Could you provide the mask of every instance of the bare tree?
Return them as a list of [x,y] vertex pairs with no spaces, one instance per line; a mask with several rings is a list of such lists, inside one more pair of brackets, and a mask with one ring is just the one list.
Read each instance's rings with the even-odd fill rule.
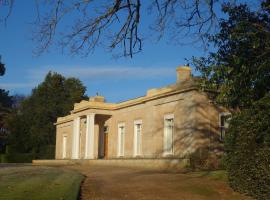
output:
[[[77,54],[81,53],[87,55],[94,50],[97,45],[101,45],[111,50],[120,49],[123,56],[132,56],[142,50],[142,45],[145,38],[145,34],[150,32],[159,39],[166,33],[171,34],[173,40],[178,41],[179,37],[190,35],[195,35],[198,39],[213,29],[216,21],[216,11],[214,8],[219,7],[221,3],[232,1],[230,0],[35,0],[37,11],[37,18],[34,24],[34,29],[33,40],[37,42],[36,54],[40,54],[47,50],[53,45],[61,46],[64,49],[68,48],[72,54]],[[151,21],[150,25],[147,29],[142,25],[142,21]],[[6,0],[12,2],[14,0]]]
[[0,23],[2,23],[6,24],[7,20],[9,17],[12,11],[13,6],[14,2],[14,0],[0,0]]
[[5,73],[5,64],[1,62],[2,57],[0,54],[0,76],[3,76]]

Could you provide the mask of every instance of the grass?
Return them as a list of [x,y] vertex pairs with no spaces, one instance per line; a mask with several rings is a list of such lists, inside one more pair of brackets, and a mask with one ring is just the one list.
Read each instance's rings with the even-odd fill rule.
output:
[[213,198],[211,197],[217,198],[219,194],[215,189],[210,187],[206,187],[203,185],[190,185],[188,186],[187,186],[183,188],[184,190],[192,195],[198,195],[202,197],[206,197],[210,199]]
[[14,199],[27,200],[31,199],[32,200],[38,199],[49,200],[76,200],[78,196],[80,188],[80,184],[83,179],[83,175],[77,172],[69,170],[57,168],[48,167],[30,166],[13,166],[11,167],[0,167],[0,199],[10,200]]
[[216,180],[227,182],[228,182],[227,172],[224,170],[217,170],[215,171],[204,171],[192,172],[191,171],[190,176],[197,177],[207,177],[211,179]]
[[210,199],[239,200],[251,200],[252,198],[245,196],[233,191],[230,187],[229,188],[228,181],[227,172],[224,170],[218,170],[216,171],[203,171],[189,172],[184,174],[185,183],[184,181],[180,188],[184,193],[185,193],[188,199],[193,199],[190,197],[197,197],[194,199],[205,199],[210,200]]

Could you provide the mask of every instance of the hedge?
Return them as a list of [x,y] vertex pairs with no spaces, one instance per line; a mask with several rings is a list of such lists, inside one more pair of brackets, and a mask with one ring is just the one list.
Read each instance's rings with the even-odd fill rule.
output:
[[254,104],[252,108],[242,111],[232,118],[230,125],[225,141],[225,150],[226,154],[225,159],[230,186],[237,191],[250,195],[256,199],[265,200],[269,200],[270,194],[270,94]]
[[55,153],[55,146],[53,145],[49,145],[42,147],[44,148],[39,148],[41,149],[39,153],[22,153],[16,152],[16,150],[10,145],[11,146],[7,146],[5,154],[0,154],[0,163],[31,163],[33,159],[54,159]]
[[5,154],[0,154],[0,163],[30,163],[35,159],[54,159],[55,150],[55,146],[53,145],[49,145],[42,147],[39,153],[20,153],[16,152],[16,150],[10,146],[7,147],[7,150]]
[[13,153],[11,154],[0,154],[0,162],[3,163],[31,163],[34,158],[35,160],[35,154],[29,153]]

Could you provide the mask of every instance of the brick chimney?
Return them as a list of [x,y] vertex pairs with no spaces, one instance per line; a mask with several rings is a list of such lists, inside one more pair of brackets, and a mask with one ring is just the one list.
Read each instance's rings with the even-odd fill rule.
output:
[[188,66],[179,66],[179,68],[178,66],[176,70],[177,72],[177,83],[179,83],[190,80],[191,78],[191,71],[192,71],[190,67]]
[[94,102],[100,102],[104,103],[105,101],[105,100],[104,96],[97,96],[99,95],[91,97],[90,96],[89,101]]

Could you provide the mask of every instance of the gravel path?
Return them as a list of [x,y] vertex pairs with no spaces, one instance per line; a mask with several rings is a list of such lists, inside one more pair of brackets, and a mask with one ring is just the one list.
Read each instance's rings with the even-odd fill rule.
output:
[[232,191],[232,189],[224,182],[215,180],[206,176],[195,176],[191,174],[178,173],[155,171],[147,171],[145,170],[105,166],[72,166],[71,168],[79,171],[85,175],[86,177],[81,187],[81,199],[86,200],[119,200],[123,199],[132,200],[167,200],[171,199],[190,200],[244,200],[248,198]]

